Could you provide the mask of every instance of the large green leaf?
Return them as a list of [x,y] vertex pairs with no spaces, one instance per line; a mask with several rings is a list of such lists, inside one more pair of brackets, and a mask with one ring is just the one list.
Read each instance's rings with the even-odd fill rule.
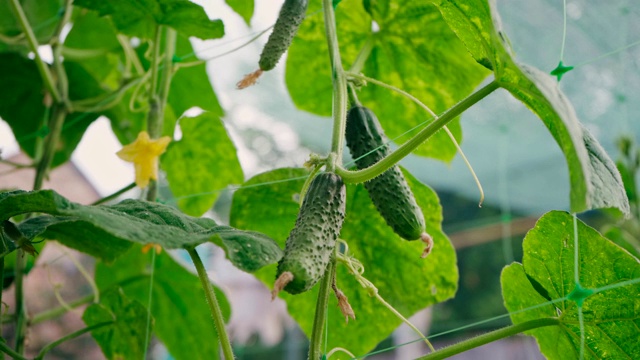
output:
[[[341,235],[348,243],[350,251],[366,268],[364,275],[378,288],[381,296],[407,317],[425,307],[452,297],[456,289],[458,276],[454,249],[440,229],[442,217],[438,198],[433,191],[405,172],[408,181],[426,217],[427,231],[433,236],[435,244],[434,249],[427,259],[419,258],[424,246],[419,242],[410,242],[403,240],[393,233],[375,209],[362,185],[347,186],[347,213]],[[283,246],[288,234],[295,222],[299,208],[297,197],[307,172],[300,169],[280,169],[258,175],[250,180],[234,194],[231,212],[231,222],[234,226],[263,232],[273,237]],[[338,346],[346,348],[357,355],[363,355],[385,339],[401,322],[363,289],[344,266],[338,265],[337,283],[349,298],[357,319],[347,324],[338,310],[336,298],[331,296],[328,319],[328,349]],[[280,293],[287,303],[288,310],[307,335],[311,335],[318,285],[308,292],[295,296]],[[269,288],[274,284],[276,266],[269,266],[256,273]]]
[[211,113],[206,112],[196,117],[182,117],[179,122],[182,133],[182,139],[171,144],[166,153],[162,158],[162,168],[166,171],[169,185],[174,196],[178,199],[177,203],[181,210],[190,215],[200,216],[212,207],[220,192],[231,183],[241,183],[243,179],[243,174],[236,155],[236,150],[226,131],[222,122],[218,116]]
[[[29,240],[39,236],[55,239],[68,246],[109,262],[113,261],[130,247],[132,242],[143,244],[155,243],[169,249],[191,247],[209,241],[213,242],[225,249],[230,260],[241,270],[252,271],[277,261],[281,258],[282,252],[276,243],[268,237],[260,233],[239,230],[226,226],[219,226],[212,219],[191,217],[183,214],[175,208],[162,204],[128,199],[114,205],[85,206],[69,201],[52,190],[32,191],[34,192],[16,191],[0,194],[0,220],[4,220],[16,215],[33,212],[47,213],[55,216],[41,216],[32,218],[18,225],[21,231]],[[240,248],[243,252],[238,254]]]
[[[43,44],[48,42],[56,29],[61,18],[61,12],[64,8],[64,0],[21,0],[20,3],[39,43]],[[22,33],[22,28],[10,4],[11,0],[0,0],[0,33],[7,36],[14,37]],[[23,38],[25,46],[27,40]],[[2,46],[0,41],[0,47]]]
[[110,16],[118,30],[125,34],[148,39],[154,39],[156,27],[160,25],[165,25],[171,27],[186,36],[193,36],[203,39],[215,39],[224,36],[224,27],[221,20],[210,20],[202,7],[187,0],[122,0],[112,1],[90,0],[75,0],[74,5],[98,11],[101,16]]
[[254,0],[226,0],[227,5],[231,7],[235,12],[243,18],[245,22],[249,25],[254,12]]
[[[574,229],[572,216],[566,212],[553,211],[543,216],[526,236],[523,244],[524,250],[523,264],[515,263],[508,266],[503,270],[501,280],[506,307],[512,313],[511,317],[514,324],[540,318],[559,317],[561,325],[529,332],[538,340],[542,353],[550,359],[578,359],[580,351],[580,332],[577,303],[568,299],[549,305],[548,300],[561,299],[570,295],[575,288],[574,273]],[[579,278],[582,287],[596,290],[595,294],[587,297],[582,305],[582,311],[584,315],[585,359],[640,359],[640,344],[637,340],[640,333],[640,284],[628,285],[600,292],[600,288],[640,277],[640,262],[624,250],[603,237],[598,232],[579,221],[578,226],[578,255]],[[521,310],[534,307],[526,311]]]
[[[442,19],[436,8],[427,1],[406,1],[396,0],[388,2],[368,2],[369,14],[360,1],[343,1],[336,7],[336,14],[341,54],[344,66],[348,69],[356,59],[361,49],[368,40],[372,42],[371,51],[361,71],[366,75],[407,91],[429,106],[437,113],[442,112],[470,93],[488,73],[470,58],[464,46]],[[304,20],[287,56],[286,83],[295,104],[301,109],[325,116],[330,115],[332,107],[332,78],[322,15],[313,15]],[[362,103],[376,113],[389,137],[394,139],[419,124],[429,119],[430,115],[403,96],[370,83],[360,91],[358,96]],[[450,161],[454,156],[457,150],[445,132],[439,132],[417,150],[417,154]],[[461,130],[457,120],[448,125],[460,142]],[[313,14],[318,11],[320,2],[310,2],[308,14]],[[374,21],[379,31],[372,31]],[[407,137],[396,139],[402,143]]]
[[[190,272],[164,252],[156,256],[153,271],[153,280],[151,284],[151,260],[149,254],[143,254],[140,246],[134,246],[130,251],[110,266],[99,262],[96,267],[96,281],[99,288],[103,291],[114,286],[123,286],[126,295],[147,305],[151,301],[151,312],[155,321],[154,333],[166,345],[168,350],[175,359],[218,359],[219,348],[216,333],[199,279],[196,275]],[[227,319],[230,311],[225,295],[215,287],[217,298],[221,306],[223,314]],[[148,294],[151,288],[151,298]]]
[[[172,76],[168,101],[177,116],[181,116],[187,110],[195,106],[219,116],[224,114],[209,79],[206,69],[205,63],[181,68]],[[176,54],[181,60],[186,62],[196,60],[197,58],[188,37],[179,34],[176,46]]]
[[[47,124],[48,118],[48,113],[44,105],[44,92],[43,83],[34,62],[16,53],[0,53],[0,96],[3,100],[0,104],[0,115],[10,126],[22,149],[33,159],[37,153],[37,139],[46,136],[48,132]],[[65,122],[54,157],[52,165],[57,166],[67,161],[78,144],[87,128],[99,115],[94,113],[72,113],[65,118]],[[101,92],[99,84],[77,63],[67,61],[64,64],[69,83],[69,96],[72,101],[98,96]]]
[[84,11],[75,16],[72,28],[65,39],[64,55],[66,60],[72,60],[79,63],[105,88],[115,90],[120,86],[123,76],[128,75],[125,66],[124,54],[117,36],[117,31],[111,22],[107,19],[99,16],[96,12]]
[[146,308],[138,301],[127,298],[120,288],[102,294],[100,302],[87,307],[82,317],[84,322],[89,326],[112,322],[112,325],[100,327],[91,332],[92,336],[100,346],[106,358],[111,360],[128,359],[139,359],[144,358],[148,331],[147,320],[149,314]]
[[571,104],[559,88],[557,82],[550,76],[532,67],[518,63],[514,60],[509,42],[501,28],[500,20],[495,8],[495,1],[487,0],[458,1],[454,0],[436,1],[446,21],[466,45],[469,51],[478,62],[493,70],[497,83],[526,105],[541,119],[563,151],[568,164],[571,186],[571,211],[579,212],[600,207],[616,207],[628,215],[629,206],[621,179],[615,165],[592,136],[582,127]]

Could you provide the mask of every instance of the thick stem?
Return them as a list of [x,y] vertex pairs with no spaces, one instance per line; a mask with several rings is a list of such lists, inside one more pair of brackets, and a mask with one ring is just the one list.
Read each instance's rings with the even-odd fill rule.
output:
[[190,248],[188,252],[196,268],[197,272],[205,293],[206,299],[210,309],[222,348],[224,356],[226,360],[232,360],[234,357],[230,341],[227,333],[225,327],[224,319],[212,285],[209,279],[204,266],[195,248]]
[[[152,65],[151,86],[149,98],[150,109],[147,120],[147,130],[151,139],[159,138],[162,134],[164,115],[164,111],[168,96],[173,69],[172,62],[175,51],[176,37],[175,29],[165,28],[165,42],[164,53],[162,61],[162,75],[160,79],[158,74],[160,57],[160,51],[162,36],[162,27],[158,26],[156,30],[156,35],[154,45],[154,55],[152,61]],[[155,201],[157,196],[157,181],[151,180],[149,184],[148,191],[146,196],[148,201]]]
[[31,26],[20,4],[19,0],[11,0],[10,4],[16,15],[23,31],[26,35],[29,46],[34,55],[35,62],[46,87],[49,92],[52,96],[56,103],[61,102],[62,98],[56,86],[49,68],[48,66],[43,60],[38,52],[39,44]]
[[336,261],[333,257],[328,266],[320,285],[313,324],[308,360],[320,360],[323,354],[322,347],[322,339],[323,337],[327,310],[332,280],[333,279],[336,267]]
[[549,326],[560,325],[560,321],[556,318],[543,318],[529,321],[518,324],[505,327],[461,342],[444,348],[432,353],[417,359],[418,360],[435,360],[444,359],[452,356],[486,344],[533,329]]
[[48,352],[54,348],[62,343],[76,338],[84,334],[100,328],[114,324],[114,321],[105,322],[96,324],[79,330],[69,334],[45,346],[33,360],[42,360],[46,354]]
[[499,85],[495,80],[461,101],[448,110],[441,116],[437,118],[421,131],[389,155],[377,163],[368,168],[355,171],[349,171],[340,166],[336,167],[335,172],[342,177],[345,183],[359,183],[367,181],[376,177],[383,173],[409,154],[430,137],[444,126],[473,105],[497,89]]
[[332,0],[323,0],[323,5],[326,37],[327,39],[332,70],[333,92],[333,107],[332,105],[333,125],[331,150],[335,155],[335,163],[328,164],[328,170],[332,172],[334,165],[342,165],[342,153],[344,145],[344,136],[346,124],[347,90],[347,83],[341,61],[337,33],[334,9]]
[[72,13],[72,0],[65,0],[64,15],[62,19],[59,23],[51,41],[53,56],[53,65],[57,78],[57,88],[59,91],[60,97],[59,102],[63,103],[68,112],[72,112],[71,103],[68,96],[68,78],[63,65],[63,58],[62,53],[64,48],[61,39],[61,34],[66,24],[70,21]]

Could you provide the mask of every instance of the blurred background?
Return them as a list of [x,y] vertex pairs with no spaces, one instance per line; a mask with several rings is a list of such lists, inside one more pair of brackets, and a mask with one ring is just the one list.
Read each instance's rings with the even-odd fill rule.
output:
[[[460,282],[456,298],[416,314],[411,320],[429,334],[448,333],[433,339],[437,347],[510,323],[500,295],[499,273],[504,265],[522,258],[521,240],[542,213],[554,209],[569,209],[569,178],[563,154],[542,123],[523,105],[501,89],[470,109],[462,116],[463,138],[462,147],[484,187],[486,198],[482,208],[478,207],[479,194],[470,174],[458,156],[450,165],[412,155],[402,162],[415,176],[438,191],[444,210],[444,228],[458,251]],[[204,7],[211,18],[223,18],[227,35],[216,41],[192,41],[198,57],[207,61],[208,74],[226,114],[224,121],[235,143],[246,178],[270,169],[287,166],[300,167],[311,152],[328,154],[332,121],[295,109],[284,86],[284,60],[275,70],[264,74],[257,85],[241,92],[234,85],[245,74],[253,71],[268,33],[237,51],[217,57],[239,46],[275,22],[282,0],[257,0],[250,27],[221,0],[195,1]],[[596,1],[567,0],[566,4],[567,26],[564,64],[577,66],[564,76],[560,86],[573,104],[578,115],[614,160],[622,158],[617,142],[623,135],[636,141],[640,138],[640,122],[635,118],[640,111],[640,45],[640,2],[629,0]],[[205,248],[211,278],[224,290],[233,306],[229,327],[238,359],[306,359],[307,340],[287,314],[283,301],[270,302],[268,290],[252,276],[234,269],[214,245]],[[73,161],[54,170],[47,185],[73,201],[88,204],[133,182],[133,169],[114,155],[122,147],[113,134],[108,119],[99,119],[92,124],[73,155]],[[563,0],[497,0],[498,12],[519,61],[549,72],[559,63],[563,30]],[[92,259],[53,243],[43,250],[26,281],[27,292],[42,292],[41,296],[29,296],[29,310],[36,312],[65,305],[60,299],[76,299],[91,292],[78,267],[92,269]],[[533,338],[515,337],[462,354],[454,359],[542,359]],[[81,308],[29,329],[29,349],[36,349],[81,325]],[[382,352],[371,359],[410,359],[428,352],[423,343],[399,346],[416,339],[407,328],[401,327],[378,347]],[[48,359],[100,359],[103,355],[88,335],[58,347]],[[0,188],[29,188],[33,175],[32,169],[17,170],[0,163]],[[26,164],[7,124],[0,120],[0,147],[3,159]],[[232,192],[227,189],[208,215],[226,222]],[[582,217],[601,229],[608,220],[604,214],[590,213]],[[171,359],[158,343],[148,356],[154,359]],[[501,318],[467,329],[463,326],[496,317]],[[11,327],[3,327],[5,337],[11,337]],[[137,197],[134,190],[122,196]]]

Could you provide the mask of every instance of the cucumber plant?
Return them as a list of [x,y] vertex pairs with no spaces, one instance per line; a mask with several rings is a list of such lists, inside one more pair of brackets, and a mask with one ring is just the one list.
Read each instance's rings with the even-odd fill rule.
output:
[[[442,212],[436,192],[396,164],[413,152],[449,162],[456,150],[444,130],[460,141],[459,115],[501,87],[538,114],[566,157],[571,187],[570,208],[573,213],[605,207],[618,209],[617,216],[638,215],[635,187],[627,183],[627,192],[613,162],[581,123],[554,79],[539,70],[515,61],[493,2],[487,0],[451,1],[285,0],[272,33],[260,57],[259,68],[239,85],[254,83],[260,73],[273,69],[287,49],[286,84],[297,107],[321,115],[331,115],[333,124],[329,154],[312,156],[313,171],[283,168],[256,175],[234,191],[228,225],[201,216],[216,203],[221,189],[244,180],[233,142],[221,118],[225,115],[200,59],[196,59],[189,38],[216,39],[226,34],[222,21],[209,19],[202,7],[186,0],[148,0],[144,9],[137,2],[68,0],[0,1],[0,116],[7,123],[32,164],[18,164],[0,158],[7,166],[32,168],[36,176],[30,189],[0,191],[0,276],[15,294],[2,320],[13,324],[12,332],[0,339],[0,351],[13,359],[42,359],[57,346],[89,332],[107,359],[137,359],[147,357],[152,334],[178,359],[234,359],[232,342],[225,329],[230,310],[225,293],[212,285],[196,247],[210,242],[222,249],[234,267],[254,274],[287,303],[289,311],[310,339],[309,358],[363,357],[385,338],[412,313],[454,296],[458,280],[454,248],[441,229]],[[513,325],[437,350],[416,326],[412,328],[431,350],[423,359],[441,359],[523,331],[535,336],[547,358],[639,358],[637,321],[639,272],[637,259],[567,213],[555,211],[544,215],[525,239],[523,264],[510,264],[502,273],[503,297]],[[100,116],[108,118],[127,158],[134,162],[137,181],[91,205],[78,204],[43,186],[51,169],[67,162],[89,125]],[[93,293],[42,313],[32,314],[26,284],[39,262],[44,240],[52,240],[96,258],[95,276],[86,276]],[[87,325],[37,350],[27,345],[28,328],[86,303],[81,319]],[[147,249],[185,250],[193,260],[197,277],[166,253]],[[418,120],[425,126],[391,152],[385,133],[395,139]],[[247,22],[253,12],[253,1],[227,1]],[[622,178],[632,183],[638,160],[628,152]],[[140,199],[113,200],[137,185],[142,186]],[[432,252],[424,261],[413,256],[425,244],[397,239],[422,240]],[[342,161],[345,141],[358,167],[351,169]],[[42,59],[42,45],[52,48],[52,62]],[[336,304],[351,323],[342,316],[328,316]],[[193,106],[206,111],[190,117]],[[377,87],[400,90],[390,95]],[[181,139],[173,133],[179,124]],[[302,193],[302,205],[294,196]],[[628,194],[635,209],[630,212]],[[349,94],[353,107],[347,111]]]

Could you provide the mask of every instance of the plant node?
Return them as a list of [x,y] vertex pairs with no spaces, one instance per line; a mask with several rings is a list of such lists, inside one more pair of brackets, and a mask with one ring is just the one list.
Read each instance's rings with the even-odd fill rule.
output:
[[332,288],[336,297],[338,301],[338,305],[341,312],[345,318],[345,320],[348,324],[349,318],[356,319],[355,314],[349,302],[348,301],[348,297],[337,287],[335,278],[334,276],[332,283]]
[[432,237],[427,233],[423,232],[420,237],[421,241],[425,244],[425,248],[421,254],[421,258],[426,258],[431,252],[433,248],[434,244]]
[[278,293],[284,289],[294,278],[294,276],[291,272],[287,271],[281,274],[276,280],[274,284],[274,287],[271,292],[272,298],[272,302],[277,297]]
[[237,89],[242,89],[246,88],[255,84],[263,72],[263,70],[259,69],[251,73],[245,75],[245,77],[236,84]]

